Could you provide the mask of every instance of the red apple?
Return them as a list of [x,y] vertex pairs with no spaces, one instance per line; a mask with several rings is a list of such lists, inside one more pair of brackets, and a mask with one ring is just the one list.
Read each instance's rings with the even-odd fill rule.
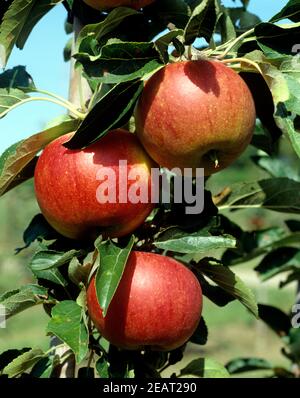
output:
[[113,344],[119,347],[127,349],[142,349],[145,345],[157,350],[172,350],[184,344],[191,336],[195,330],[200,320],[202,308],[202,294],[201,287],[196,277],[186,266],[171,258],[157,254],[133,251],[130,255],[119,285],[108,309],[106,316],[104,317],[96,296],[95,277],[92,278],[87,290],[87,303],[89,315],[96,327],[103,336]]
[[249,89],[241,77],[231,69],[218,61],[204,60],[186,61],[169,64],[153,75],[146,83],[136,109],[136,128],[139,139],[150,156],[159,164],[170,169],[177,167],[181,169],[192,168],[195,174],[195,168],[204,168],[205,175],[209,175],[223,169],[232,163],[245,149],[250,142],[252,137],[256,119],[254,102]]
[[156,0],[83,0],[86,4],[95,9],[100,10],[104,10],[114,8],[121,6],[134,8],[135,9],[139,9],[148,5],[154,2]]
[[[50,143],[43,151],[37,163],[34,177],[36,198],[43,214],[50,224],[64,236],[75,239],[95,237],[101,233],[106,237],[120,237],[132,232],[141,225],[152,210],[154,206],[151,202],[151,192],[152,188],[151,175],[151,169],[155,165],[145,152],[134,134],[124,130],[113,130],[99,141],[83,150],[69,150],[62,145],[71,138],[72,134],[62,136]],[[141,191],[147,195],[145,203],[138,202]],[[124,166],[119,166],[120,160],[128,164]],[[112,172],[115,177],[106,175],[107,171]],[[135,203],[129,195],[130,192],[134,194]],[[129,180],[130,175],[133,179]],[[112,202],[116,199],[116,203]]]

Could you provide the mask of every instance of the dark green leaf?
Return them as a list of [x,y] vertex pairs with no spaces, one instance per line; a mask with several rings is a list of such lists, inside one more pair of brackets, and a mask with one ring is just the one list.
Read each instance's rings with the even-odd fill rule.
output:
[[223,203],[219,206],[219,210],[228,209],[259,208],[264,208],[278,212],[291,213],[300,213],[300,183],[287,178],[274,178],[251,183],[251,182],[240,183],[232,184],[231,189],[232,193],[226,197]]
[[227,267],[223,266],[219,261],[212,259],[202,259],[197,265],[198,270],[209,278],[228,293],[238,299],[254,316],[258,317],[258,310],[256,300],[254,295],[252,291],[246,286],[242,280]]
[[191,375],[203,378],[228,378],[229,374],[225,367],[214,360],[207,358],[200,358],[194,360],[188,364],[185,368],[180,371],[180,376],[186,376]]
[[260,304],[258,305],[259,311],[259,317],[277,334],[281,337],[288,335],[289,331],[291,328],[291,322],[289,316],[279,309],[273,306]]
[[158,50],[160,53],[161,57],[164,61],[166,63],[168,62],[169,58],[168,50],[170,43],[174,42],[174,39],[178,38],[179,36],[183,36],[184,31],[181,29],[175,29],[171,31],[170,31],[165,34],[161,36],[154,42],[155,46]]
[[191,16],[185,28],[184,33],[184,40],[186,45],[192,44],[196,38],[204,37],[208,43],[212,36],[215,26],[217,19],[215,4],[215,0],[203,0],[193,11]]
[[47,332],[55,335],[69,346],[75,354],[76,362],[79,363],[84,359],[88,351],[88,330],[85,321],[85,315],[83,309],[76,302],[69,300],[59,302],[52,310],[52,317],[47,326]]
[[27,73],[26,68],[25,66],[16,66],[11,69],[7,70],[0,75],[0,88],[10,88],[8,89],[16,88],[20,88],[20,89],[24,87],[29,88],[35,88],[32,77]]
[[205,296],[211,301],[215,304],[220,307],[226,306],[229,303],[235,300],[235,297],[223,290],[221,287],[209,284],[207,280],[204,278],[202,274],[198,273],[197,276],[201,285],[202,291],[204,296]]
[[41,358],[33,367],[30,373],[31,376],[38,378],[50,378],[53,371],[56,366],[59,365],[60,361],[58,355],[53,355],[55,356]]
[[203,317],[201,317],[200,321],[197,327],[197,328],[191,337],[189,341],[195,344],[201,345],[205,345],[207,343],[208,333],[208,329]]
[[255,269],[259,274],[260,278],[265,281],[271,278],[280,273],[288,271],[300,271],[300,252],[298,249],[289,247],[282,247],[271,252],[264,257],[259,264]]
[[143,88],[143,84],[139,79],[131,81],[117,84],[104,96],[97,102],[88,114],[73,137],[64,145],[70,149],[79,149],[85,147],[99,139],[111,130],[121,127],[130,119],[137,100]]
[[1,353],[0,356],[0,373],[1,375],[1,371],[11,362],[16,358],[26,352],[30,350],[30,348],[25,348],[21,349],[10,349]]
[[37,348],[38,349],[31,349],[20,355],[7,365],[3,370],[3,374],[7,374],[10,378],[17,376],[21,374],[32,367],[34,365],[42,358],[46,355],[45,354],[41,349]]
[[289,19],[294,22],[299,22],[300,20],[300,5],[299,0],[290,0],[283,8],[282,10],[270,19],[270,22],[275,22],[284,19]]
[[1,23],[0,38],[0,62],[3,68],[6,64],[14,45],[16,44],[18,48],[22,49],[28,37],[36,23],[54,6],[63,0],[14,0],[6,12]]
[[100,264],[96,276],[96,287],[97,297],[104,316],[107,314],[107,310],[121,279],[129,256],[134,243],[134,236],[132,236],[125,247],[120,247],[110,241],[106,241],[96,245],[100,258]]
[[300,221],[296,220],[286,220],[285,222],[291,232],[300,232]]
[[236,374],[244,372],[259,370],[264,370],[273,368],[271,364],[267,361],[265,359],[255,358],[240,358],[232,360],[226,364],[227,371],[231,374]]

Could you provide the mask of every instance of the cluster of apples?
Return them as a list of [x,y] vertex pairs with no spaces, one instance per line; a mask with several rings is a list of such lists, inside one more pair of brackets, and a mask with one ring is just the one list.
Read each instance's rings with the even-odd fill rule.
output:
[[[35,192],[41,210],[48,222],[61,234],[71,239],[84,239],[94,237],[102,233],[104,237],[116,238],[132,233],[143,223],[155,206],[151,203],[98,203],[96,193],[99,183],[97,176],[100,168],[109,167],[116,173],[117,199],[124,193],[119,185],[120,178],[119,161],[126,160],[128,171],[133,170],[144,177],[139,183],[150,193],[151,189],[151,169],[157,165],[169,168],[192,168],[194,174],[198,167],[204,168],[206,176],[229,166],[244,150],[251,140],[256,119],[254,103],[248,87],[239,75],[217,60],[196,60],[168,64],[153,75],[146,83],[135,110],[136,134],[120,129],[111,131],[99,141],[82,150],[70,150],[63,146],[73,134],[65,135],[53,141],[45,148],[38,161],[35,172]],[[122,278],[105,317],[96,297],[95,278],[92,278],[87,290],[87,301],[89,314],[95,325],[104,337],[117,346],[129,349],[139,349],[146,346],[162,350],[174,349],[185,343],[195,331],[201,316],[202,298],[201,286],[195,276],[187,267],[171,258],[153,253],[133,251],[130,255]],[[123,5],[139,8],[147,5],[153,1],[85,0],[87,4],[97,9],[105,9]],[[127,191],[134,182],[130,182],[126,186]]]

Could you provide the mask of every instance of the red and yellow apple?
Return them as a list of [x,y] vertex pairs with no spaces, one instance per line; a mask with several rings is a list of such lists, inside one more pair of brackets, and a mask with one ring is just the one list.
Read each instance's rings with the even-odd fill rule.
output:
[[95,9],[100,10],[104,10],[114,8],[121,6],[128,7],[136,9],[139,9],[148,5],[154,2],[156,0],[83,0],[86,4]]
[[169,64],[154,74],[146,83],[144,89],[137,105],[135,114],[137,135],[149,155],[159,164],[170,169],[177,167],[181,169],[192,168],[195,173],[195,168],[204,168],[205,175],[209,175],[225,168],[241,155],[250,142],[252,137],[256,118],[254,102],[251,93],[243,79],[233,70],[219,61],[205,60],[185,61]]
[[[154,206],[151,202],[151,194],[153,186],[151,176],[151,168],[155,166],[154,162],[150,159],[140,144],[135,135],[125,130],[120,129],[111,131],[99,141],[82,150],[71,150],[62,145],[71,138],[73,133],[64,135],[51,142],[43,151],[37,163],[34,178],[36,198],[43,214],[51,226],[66,237],[75,239],[88,238],[94,238],[101,233],[106,237],[120,237],[132,232],[141,225],[152,210]],[[144,202],[138,198],[142,190],[146,196]],[[130,200],[129,192],[132,193],[134,200]]]
[[95,283],[95,276],[92,277],[87,290],[87,300],[88,312],[94,324],[104,338],[116,346],[127,349],[141,349],[147,345],[155,350],[172,350],[182,345],[191,337],[197,326],[201,317],[202,307],[202,292],[200,284],[194,274],[185,266],[172,258],[152,253],[132,251],[129,257],[119,285],[111,302],[105,318],[97,299]]

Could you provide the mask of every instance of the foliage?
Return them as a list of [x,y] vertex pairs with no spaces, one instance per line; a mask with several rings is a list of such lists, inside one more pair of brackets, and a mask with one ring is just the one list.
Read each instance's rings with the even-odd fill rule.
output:
[[[105,12],[95,12],[79,0],[64,1],[68,16],[68,30],[74,18],[80,19],[84,26],[78,35],[72,56],[93,92],[91,98],[78,109],[68,101],[36,87],[30,74],[21,65],[0,74],[0,117],[4,117],[17,107],[31,101],[47,99],[67,108],[71,114],[53,122],[44,130],[8,148],[0,158],[0,196],[32,176],[39,152],[50,142],[63,134],[76,131],[66,146],[71,149],[81,149],[99,140],[110,130],[127,125],[134,131],[133,111],[146,79],[167,64],[184,59],[208,57],[217,58],[241,74],[252,92],[257,111],[257,125],[252,144],[256,151],[252,161],[270,177],[261,180],[232,184],[213,197],[209,191],[205,192],[205,206],[202,214],[190,216],[185,214],[185,203],[159,204],[153,213],[135,234],[115,242],[100,237],[94,242],[74,242],[64,238],[51,228],[41,214],[33,219],[24,233],[24,249],[36,241],[38,248],[28,265],[37,282],[3,294],[0,299],[10,317],[32,306],[41,304],[50,317],[47,329],[49,335],[58,337],[67,349],[63,357],[57,355],[55,346],[45,353],[37,347],[6,351],[0,355],[0,375],[17,378],[24,373],[33,377],[51,377],[65,359],[74,356],[79,369],[78,376],[86,374],[91,366],[100,377],[160,377],[162,371],[180,362],[184,354],[185,346],[169,352],[120,350],[107,342],[94,331],[86,313],[85,290],[90,277],[96,270],[96,290],[103,292],[99,300],[105,315],[121,278],[130,251],[134,249],[169,255],[180,260],[193,271],[201,283],[204,295],[221,308],[236,299],[265,323],[283,340],[283,353],[294,365],[289,369],[278,368],[262,358],[235,358],[224,366],[201,355],[171,376],[223,377],[247,371],[268,369],[276,377],[294,377],[299,375],[300,361],[300,332],[290,323],[294,313],[287,314],[277,308],[257,303],[253,293],[230,267],[255,258],[261,258],[256,270],[262,282],[284,272],[287,276],[281,287],[300,279],[299,221],[292,218],[300,213],[300,172],[299,168],[300,146],[300,60],[298,55],[300,39],[300,1],[291,0],[270,21],[264,22],[247,10],[248,1],[240,1],[238,7],[225,8],[220,0],[160,0],[138,11],[123,7]],[[53,7],[62,1],[8,0],[0,14],[0,58],[2,66],[6,65],[14,45],[22,50],[35,24]],[[276,227],[246,231],[231,221],[228,212],[259,208],[264,211],[290,214],[284,229]],[[190,341],[198,345],[205,345],[208,337],[207,327],[203,318]],[[297,159],[287,164],[280,151],[281,139],[288,140],[291,148],[290,159]],[[71,54],[69,44],[65,51],[67,61]],[[288,18],[291,23],[281,23]]]

